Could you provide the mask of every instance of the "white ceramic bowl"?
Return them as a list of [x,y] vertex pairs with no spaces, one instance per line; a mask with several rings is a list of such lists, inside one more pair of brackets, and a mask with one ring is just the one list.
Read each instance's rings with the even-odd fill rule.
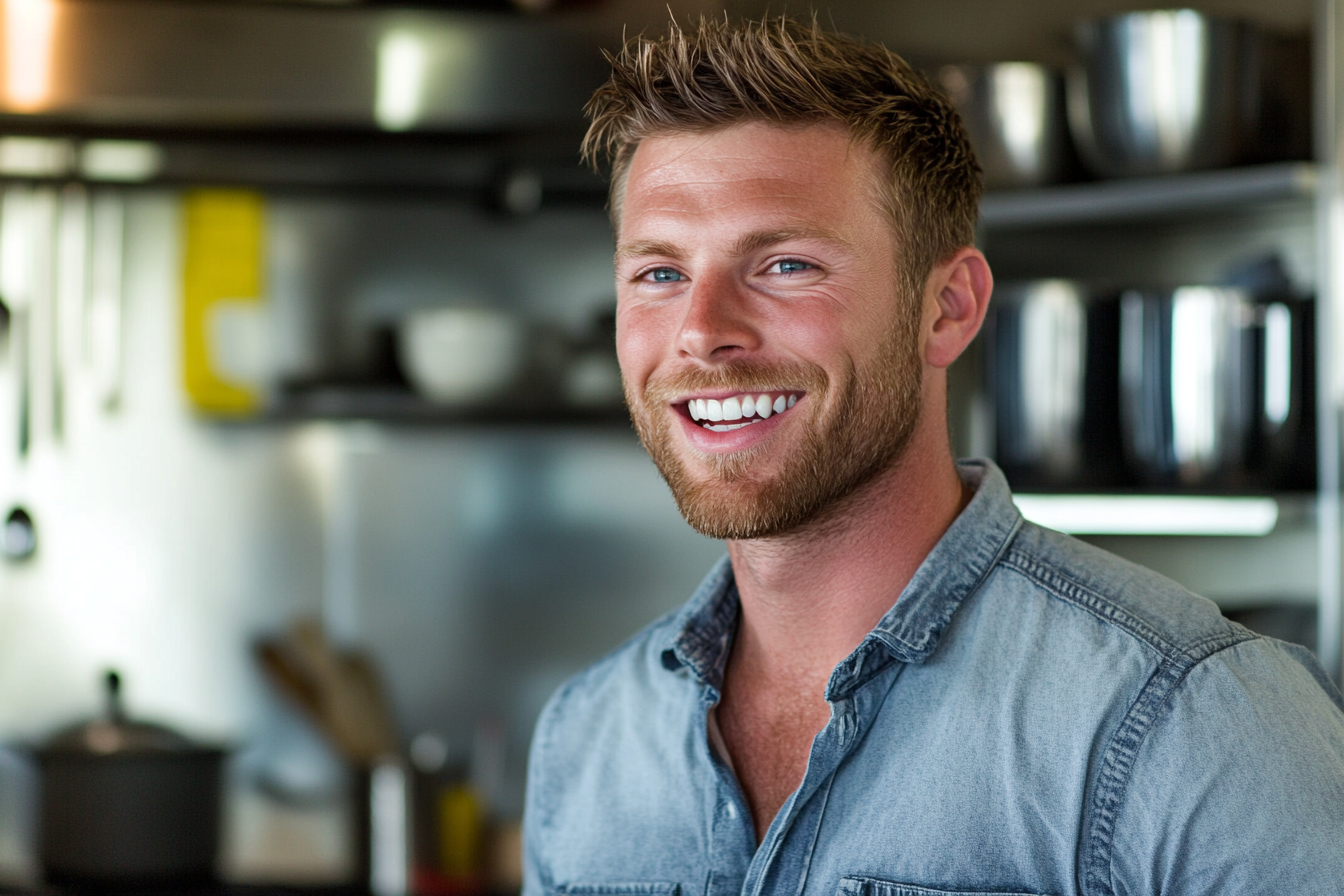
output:
[[525,331],[519,319],[501,312],[461,308],[418,309],[402,319],[399,334],[399,353],[403,369],[417,391],[428,400],[440,404],[458,406],[479,405],[499,397],[517,382],[524,366],[525,352]]

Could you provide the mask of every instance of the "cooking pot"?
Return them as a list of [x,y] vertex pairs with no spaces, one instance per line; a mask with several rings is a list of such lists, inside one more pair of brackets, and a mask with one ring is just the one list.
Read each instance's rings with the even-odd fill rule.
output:
[[1269,487],[1293,484],[1285,480],[1302,473],[1303,437],[1309,425],[1310,302],[1288,297],[1259,297],[1246,288],[1185,286],[1169,291],[1126,291],[1121,300],[1121,404],[1126,454],[1138,475],[1149,484],[1223,488]]
[[1032,62],[1003,62],[982,66],[954,65],[941,68],[938,78],[958,109],[974,146],[986,189],[1035,187],[1065,180],[1071,172],[1073,156],[1068,140],[1063,77],[1056,71]]
[[1081,283],[1056,279],[997,285],[986,329],[987,393],[994,403],[995,458],[1015,488],[1103,487],[1117,484],[1122,471],[1118,425],[1118,306],[1114,296],[1094,295]]
[[44,875],[49,883],[83,885],[149,885],[206,883],[214,877],[219,839],[223,749],[199,745],[163,726],[126,719],[121,700],[119,675],[110,671],[105,677],[106,705],[104,716],[61,730],[35,752],[40,775],[39,852]]

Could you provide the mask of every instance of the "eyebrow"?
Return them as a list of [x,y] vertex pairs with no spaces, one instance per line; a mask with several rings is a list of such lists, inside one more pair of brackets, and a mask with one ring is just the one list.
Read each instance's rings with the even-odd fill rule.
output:
[[681,258],[681,251],[674,245],[667,242],[654,240],[629,243],[618,246],[614,256],[617,261],[629,258],[658,255],[676,258]]
[[[820,228],[806,227],[798,227],[775,230],[751,232],[740,237],[733,246],[733,254],[744,255],[793,239],[817,239],[848,246],[849,242],[834,232]],[[630,258],[656,255],[677,258],[682,257],[682,251],[674,244],[663,241],[653,240],[633,242],[619,246],[614,257],[618,261]]]
[[839,244],[843,246],[849,246],[849,242],[833,232],[822,228],[802,226],[769,231],[759,231],[746,234],[739,238],[733,247],[736,255],[745,255],[784,242],[795,239],[815,239]]

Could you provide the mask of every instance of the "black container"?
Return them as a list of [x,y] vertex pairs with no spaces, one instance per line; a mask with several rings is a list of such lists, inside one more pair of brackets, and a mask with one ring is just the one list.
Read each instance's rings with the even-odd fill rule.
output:
[[986,326],[986,391],[994,403],[995,457],[1013,487],[1059,489],[1112,487],[1123,484],[1118,411],[1118,303],[1114,296],[1094,295],[1079,283],[1063,280],[1044,280],[998,286]]
[[105,716],[62,731],[35,752],[40,774],[39,825],[39,855],[45,879],[50,884],[107,887],[202,885],[215,880],[220,834],[222,770],[226,752],[218,748],[201,746],[162,726],[127,720],[121,711],[118,676],[107,674],[108,708]]

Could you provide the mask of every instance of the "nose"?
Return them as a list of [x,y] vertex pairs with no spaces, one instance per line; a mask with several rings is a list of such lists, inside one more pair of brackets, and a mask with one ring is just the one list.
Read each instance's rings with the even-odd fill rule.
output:
[[760,349],[761,341],[758,329],[752,324],[748,298],[732,276],[701,272],[686,298],[685,312],[677,336],[677,348],[680,354],[707,363],[720,363],[742,357]]

